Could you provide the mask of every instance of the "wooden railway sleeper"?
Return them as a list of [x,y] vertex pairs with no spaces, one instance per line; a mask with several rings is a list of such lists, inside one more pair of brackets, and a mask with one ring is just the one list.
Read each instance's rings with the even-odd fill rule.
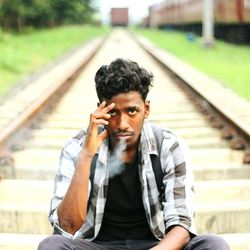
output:
[[16,176],[15,166],[15,162],[11,152],[7,151],[1,151],[0,154],[0,180],[4,178],[9,178],[14,179]]
[[243,163],[246,164],[250,164],[250,146],[246,149],[243,159]]

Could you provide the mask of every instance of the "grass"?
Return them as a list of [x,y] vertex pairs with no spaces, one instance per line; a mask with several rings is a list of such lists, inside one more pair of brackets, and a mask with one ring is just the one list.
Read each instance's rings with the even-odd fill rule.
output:
[[192,42],[187,38],[187,34],[174,31],[167,31],[143,29],[135,29],[136,32],[148,38],[158,46],[177,56],[207,74],[219,80],[225,85],[230,87],[240,95],[250,101],[250,47],[230,44],[222,41],[216,41],[215,47],[212,49],[208,49],[202,48],[201,44],[200,37],[196,37]]
[[57,28],[40,30],[34,30],[33,32],[21,34],[5,33],[0,30],[0,96],[7,92],[17,81],[26,75],[32,73],[55,59],[72,48],[80,45],[94,37],[106,34],[109,30],[107,28],[86,26],[66,26]]

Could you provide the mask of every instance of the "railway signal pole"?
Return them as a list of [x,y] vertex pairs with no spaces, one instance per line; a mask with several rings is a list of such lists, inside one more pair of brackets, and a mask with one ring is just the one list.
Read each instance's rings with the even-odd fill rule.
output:
[[213,47],[214,45],[214,1],[212,0],[203,0],[203,13],[202,32],[202,46],[207,47]]

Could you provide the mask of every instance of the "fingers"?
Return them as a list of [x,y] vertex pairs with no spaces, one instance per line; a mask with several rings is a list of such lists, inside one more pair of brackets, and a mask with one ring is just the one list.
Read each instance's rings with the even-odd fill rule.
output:
[[106,104],[106,101],[104,101],[99,104],[97,109],[96,112],[98,112],[104,108],[105,108]]
[[103,101],[98,107],[96,111],[97,113],[100,112],[107,113],[115,107],[115,103],[112,103],[106,106],[106,101]]
[[108,119],[110,119],[111,115],[110,117],[109,111],[113,109],[115,106],[114,102],[106,106],[106,101],[103,101],[98,107],[96,111],[95,112],[91,114],[90,119],[90,126],[95,124],[96,125],[101,125],[99,124],[107,125],[109,124]]
[[105,130],[104,130],[99,134],[99,138],[100,137],[102,141],[105,140],[108,135],[108,132]]
[[99,112],[100,113],[95,113],[91,114],[90,119],[90,123],[98,125],[103,124],[103,125],[107,125],[109,124],[108,119],[111,117],[110,114],[107,114]]
[[107,120],[98,118],[99,119],[95,119],[93,122],[97,125],[103,124],[104,125],[108,125],[109,123]]

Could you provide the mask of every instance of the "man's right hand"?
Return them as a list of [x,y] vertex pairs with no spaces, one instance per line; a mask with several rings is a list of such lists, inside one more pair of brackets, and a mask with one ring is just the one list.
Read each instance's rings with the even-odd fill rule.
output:
[[90,115],[90,120],[86,138],[85,140],[84,147],[83,149],[88,156],[92,157],[96,153],[100,146],[103,141],[108,136],[108,132],[104,129],[99,135],[98,132],[98,125],[102,124],[103,125],[107,125],[109,124],[108,120],[111,117],[109,113],[115,106],[115,105],[116,104],[112,103],[107,106],[105,101],[103,101],[98,107],[95,112]]
[[82,152],[79,157],[76,169],[71,181],[70,185],[66,193],[64,198],[58,207],[58,214],[60,227],[72,235],[85,223],[87,214],[88,192],[88,181],[90,173],[90,169],[92,158],[97,151],[101,144],[108,134],[106,130],[105,130],[98,134],[98,124],[107,125],[109,124],[108,120],[110,117],[109,111],[115,107],[114,102],[106,107],[106,102],[102,102],[98,107],[96,111],[90,115],[90,121],[86,137]]

